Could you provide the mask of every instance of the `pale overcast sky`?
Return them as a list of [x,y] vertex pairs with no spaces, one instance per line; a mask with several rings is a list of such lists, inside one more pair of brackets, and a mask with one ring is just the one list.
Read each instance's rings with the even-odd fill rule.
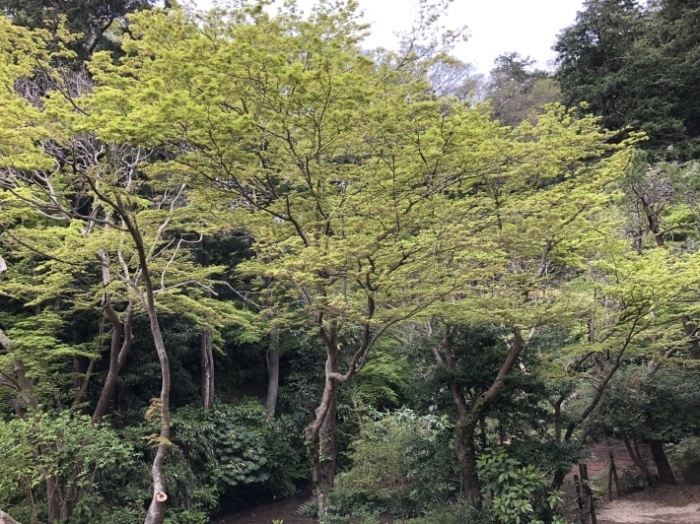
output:
[[[502,53],[517,51],[524,57],[529,56],[537,60],[539,68],[548,68],[548,63],[555,58],[551,48],[559,31],[574,22],[576,12],[582,8],[582,0],[454,0],[444,24],[448,27],[467,25],[470,39],[455,49],[455,55],[463,61],[474,64],[480,72],[487,73],[492,67],[494,59]],[[366,21],[371,24],[371,36],[365,43],[370,47],[381,47],[393,48],[397,40],[394,32],[409,30],[414,19],[416,0],[359,0],[360,7],[364,11]],[[300,5],[306,12],[314,4],[314,0],[299,0]],[[193,0],[200,8],[205,9],[211,5],[212,0]]]

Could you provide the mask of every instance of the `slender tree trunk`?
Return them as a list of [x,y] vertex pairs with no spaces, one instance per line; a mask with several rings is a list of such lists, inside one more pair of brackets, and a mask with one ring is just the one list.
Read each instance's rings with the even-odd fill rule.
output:
[[212,344],[211,341],[211,334],[207,329],[200,336],[200,364],[202,376],[202,406],[205,411],[210,411],[214,405],[215,382],[215,375]]
[[640,199],[647,219],[649,231],[653,234],[656,243],[658,247],[664,247],[665,244],[662,231],[661,231],[658,219],[659,211],[654,210],[648,202],[646,198],[642,196]]
[[132,345],[133,339],[132,324],[133,306],[130,302],[127,307],[123,324],[113,308],[107,295],[104,306],[105,312],[111,323],[112,327],[110,346],[109,367],[107,375],[95,409],[92,418],[93,423],[99,422],[106,412],[114,394],[115,389],[118,377],[123,367]]
[[660,482],[664,484],[674,485],[677,484],[676,480],[664,449],[664,443],[660,440],[651,440],[649,443],[651,453],[656,466]]
[[275,415],[279,386],[279,361],[280,357],[279,338],[279,327],[272,327],[270,334],[270,342],[266,352],[266,356],[268,375],[268,384],[266,401],[266,405],[269,418],[273,419]]
[[81,356],[74,356],[72,363],[73,387],[75,391],[75,405],[80,405],[84,403],[86,399],[86,390],[83,388],[89,367],[90,362],[88,358]]
[[656,486],[656,480],[653,474],[649,469],[646,464],[643,458],[637,449],[633,448],[629,439],[626,435],[623,435],[623,441],[630,457],[635,464],[645,476],[646,479],[649,486]]
[[[213,408],[215,391],[215,374],[212,344],[212,332],[206,329],[200,334],[200,356],[202,406],[205,411],[209,411]],[[209,266],[210,262],[208,242],[202,238],[201,249],[199,254],[200,264],[204,267]],[[212,293],[207,291],[206,296],[211,299]]]
[[480,442],[483,450],[488,447],[487,434],[487,425],[486,421],[485,416],[482,415],[479,420],[480,434]]
[[161,417],[159,442],[152,468],[153,496],[144,524],[162,524],[165,518],[167,495],[164,473],[164,463],[170,444],[170,413],[169,404],[171,383],[169,361],[158,320],[153,299],[152,290],[149,290],[148,307],[148,313],[153,337],[161,369],[161,392],[159,401]]
[[170,444],[170,431],[171,421],[169,404],[170,398],[171,380],[169,360],[158,319],[156,310],[154,289],[149,269],[148,259],[142,236],[137,226],[118,195],[115,204],[111,202],[112,207],[118,211],[134,243],[138,255],[141,273],[145,290],[142,290],[135,281],[130,284],[139,295],[148,316],[153,340],[155,345],[161,372],[161,389],[159,401],[160,419],[160,432],[156,454],[152,466],[153,496],[145,519],[143,524],[163,524],[165,518],[167,495],[164,471],[164,464]]

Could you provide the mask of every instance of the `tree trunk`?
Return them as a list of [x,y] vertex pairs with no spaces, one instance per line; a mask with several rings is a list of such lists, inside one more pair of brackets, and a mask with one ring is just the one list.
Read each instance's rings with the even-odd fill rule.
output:
[[130,286],[138,293],[143,306],[148,316],[152,335],[160,365],[161,375],[161,389],[159,401],[160,421],[160,432],[156,454],[152,466],[153,496],[145,519],[143,524],[163,524],[166,510],[166,502],[168,498],[165,485],[164,464],[170,444],[170,429],[171,423],[169,406],[171,383],[169,360],[158,319],[156,310],[154,289],[149,269],[148,259],[141,234],[137,226],[117,195],[115,208],[119,213],[134,242],[138,256],[145,291],[136,282],[130,282]]
[[75,356],[72,361],[72,365],[73,387],[76,393],[74,404],[76,405],[80,405],[84,403],[86,399],[86,392],[83,387],[86,379],[90,361],[87,357],[81,356]]
[[475,437],[476,429],[486,410],[498,396],[505,383],[506,379],[524,348],[521,331],[518,327],[513,328],[514,342],[496,377],[488,390],[483,393],[477,398],[469,410],[464,396],[459,387],[454,381],[454,375],[456,371],[456,360],[451,345],[451,338],[455,331],[454,327],[446,326],[441,344],[444,356],[444,364],[448,372],[448,381],[457,413],[457,420],[455,426],[455,450],[461,471],[461,479],[463,495],[467,502],[478,507],[481,503],[481,488],[476,466],[476,454]]
[[326,375],[324,389],[320,405],[315,411],[315,419],[305,430],[306,441],[309,447],[312,465],[312,474],[318,506],[319,517],[327,514],[327,499],[332,490],[334,482],[336,458],[335,437],[337,406],[340,383],[333,376],[338,374],[338,349],[334,340],[327,348]]
[[480,507],[482,502],[481,485],[477,470],[477,457],[476,448],[474,444],[474,430],[476,426],[476,420],[466,428],[464,435],[465,462],[462,472],[462,479],[464,495],[465,500],[470,504],[476,507]]
[[448,383],[456,411],[456,418],[454,436],[454,442],[455,452],[460,468],[461,493],[465,500],[471,504],[477,505],[481,502],[480,485],[476,468],[476,452],[474,444],[474,432],[476,421],[468,425],[470,415],[466,400],[461,390],[454,380],[456,369],[456,360],[452,351],[451,338],[455,331],[454,327],[446,325],[441,343],[444,359],[443,363],[448,373]]
[[623,441],[630,457],[635,464],[645,476],[646,479],[649,486],[656,486],[656,480],[654,476],[645,463],[644,459],[638,451],[638,449],[635,450],[632,446],[629,439],[626,435],[623,435]]
[[279,327],[272,327],[270,334],[270,342],[266,352],[266,356],[268,375],[268,384],[266,402],[267,411],[270,419],[274,418],[276,408],[279,386]]
[[19,524],[18,522],[11,518],[8,514],[1,510],[0,511],[0,524]]
[[60,495],[61,489],[59,480],[54,476],[48,476],[45,481],[47,492],[48,523],[50,524],[61,521],[61,506]]
[[132,345],[133,339],[132,324],[133,306],[130,302],[125,312],[125,319],[123,323],[111,305],[109,295],[104,298],[104,310],[112,325],[109,362],[109,367],[107,375],[95,409],[92,418],[93,423],[99,422],[106,412],[114,393],[118,377],[123,367]]
[[169,403],[171,379],[170,374],[169,361],[156,313],[155,306],[151,291],[148,303],[148,313],[152,334],[161,368],[161,392],[159,401],[160,405],[160,435],[156,455],[152,467],[153,495],[144,524],[162,524],[165,518],[167,495],[164,474],[164,463],[170,444],[170,416]]
[[211,339],[211,333],[206,329],[200,336],[200,361],[202,377],[202,406],[205,411],[210,411],[214,403],[215,379],[213,353]]
[[555,438],[557,442],[562,442],[562,419],[561,406],[565,399],[565,396],[560,396],[556,401],[551,403],[554,409]]
[[649,443],[651,453],[656,466],[660,482],[664,484],[668,484],[673,485],[677,484],[676,480],[666,454],[662,440],[651,440]]
[[[201,386],[202,406],[204,410],[208,412],[213,408],[215,391],[215,374],[213,353],[212,346],[212,334],[210,330],[206,329],[200,334],[200,357],[201,379]],[[210,266],[209,247],[208,242],[202,237],[201,244],[201,249],[199,253],[199,260],[202,267]],[[209,290],[205,295],[210,299],[212,294]]]

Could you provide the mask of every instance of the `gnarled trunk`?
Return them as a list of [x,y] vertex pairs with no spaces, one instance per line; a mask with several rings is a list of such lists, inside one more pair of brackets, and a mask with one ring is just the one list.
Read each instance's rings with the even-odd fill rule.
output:
[[327,514],[327,499],[333,488],[335,473],[336,458],[335,437],[337,406],[340,383],[332,376],[338,373],[338,346],[327,348],[326,377],[321,403],[315,411],[316,416],[313,422],[307,426],[305,432],[306,440],[310,450],[312,465],[312,475],[318,507],[319,517]]
[[628,453],[634,463],[640,470],[645,475],[648,485],[652,487],[656,485],[656,478],[648,467],[635,442],[634,448],[627,435],[623,435],[622,438]]

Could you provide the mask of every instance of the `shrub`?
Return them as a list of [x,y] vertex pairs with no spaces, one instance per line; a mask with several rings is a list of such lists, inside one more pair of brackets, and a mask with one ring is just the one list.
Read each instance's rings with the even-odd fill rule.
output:
[[[284,497],[296,492],[295,482],[308,476],[307,462],[300,429],[293,419],[284,416],[275,421],[268,422],[265,409],[256,401],[248,401],[237,404],[219,404],[211,411],[205,412],[198,406],[188,406],[173,413],[172,451],[168,469],[173,493],[173,504],[190,512],[198,510],[210,511],[218,509],[223,498],[229,501],[252,500],[251,491],[271,497]],[[198,518],[194,514],[187,517],[193,523]]]
[[[509,457],[504,448],[487,449],[477,460],[478,473],[482,481],[482,492],[490,500],[492,511],[504,524],[519,524],[523,522],[537,522],[536,515],[535,500],[543,498],[548,486],[547,480],[531,465],[523,465],[518,461]],[[547,501],[550,507],[555,505],[559,498],[555,495],[550,495]]]
[[462,524],[466,523],[473,524],[497,524],[498,521],[494,514],[488,509],[477,509],[473,507],[465,505],[452,505],[454,506],[444,507],[437,509],[428,515],[403,521],[402,524]]
[[687,437],[673,447],[670,457],[671,462],[676,469],[676,470],[681,471],[687,467],[691,463],[700,459],[700,437]]
[[54,496],[60,501],[68,495],[68,490],[75,475],[79,505],[92,498],[99,498],[102,484],[109,483],[108,473],[116,464],[133,460],[133,447],[123,443],[115,431],[105,425],[94,425],[88,416],[69,412],[53,413],[34,411],[23,418],[0,424],[0,506],[5,507],[19,517],[25,513],[24,509],[14,512],[13,507],[26,495],[41,504],[37,509],[42,516],[45,511],[46,494],[44,482],[49,475],[56,480]]
[[445,419],[432,416],[419,416],[411,410],[405,409],[390,414],[376,415],[376,419],[364,423],[360,435],[352,444],[349,454],[353,467],[337,477],[337,487],[330,501],[331,510],[337,513],[355,514],[359,511],[370,512],[380,509],[398,514],[415,514],[446,500],[456,490],[458,483],[449,443],[450,434]]

